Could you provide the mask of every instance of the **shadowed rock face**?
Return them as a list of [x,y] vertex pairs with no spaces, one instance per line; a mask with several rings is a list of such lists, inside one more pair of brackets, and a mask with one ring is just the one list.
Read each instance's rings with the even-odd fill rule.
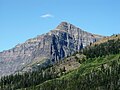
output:
[[82,30],[79,28],[78,28],[71,24],[66,22],[62,22],[53,30],[52,30],[48,33],[44,34],[28,40],[24,43],[16,45],[15,47],[9,50],[8,50],[1,52],[0,53],[0,76],[2,76],[12,74],[24,68],[30,64],[36,62],[48,63],[45,65],[51,64],[52,62],[52,64],[59,60],[72,54],[77,51],[78,51],[87,45],[91,45],[89,44],[95,42],[103,37],[98,35],[92,34]]

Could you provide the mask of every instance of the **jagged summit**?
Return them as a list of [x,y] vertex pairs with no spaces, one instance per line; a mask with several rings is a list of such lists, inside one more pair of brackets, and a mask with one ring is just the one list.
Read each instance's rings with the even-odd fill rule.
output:
[[68,30],[68,29],[71,24],[67,22],[61,22],[56,28],[56,29],[61,30]]
[[66,22],[62,22],[55,28],[58,30],[66,30],[66,31],[77,28],[77,27],[70,23]]
[[100,39],[104,37],[97,35],[84,31],[77,27],[69,23],[65,22],[61,22],[55,29],[45,34],[37,36],[37,37],[30,39],[23,43],[18,45],[12,49],[1,52],[0,53],[0,77],[6,75],[12,74],[18,71],[26,71],[33,70],[33,66],[37,64],[46,66],[50,64],[53,64],[59,60],[63,59],[65,57],[69,56],[77,51],[78,51],[91,43],[92,43],[99,40]]

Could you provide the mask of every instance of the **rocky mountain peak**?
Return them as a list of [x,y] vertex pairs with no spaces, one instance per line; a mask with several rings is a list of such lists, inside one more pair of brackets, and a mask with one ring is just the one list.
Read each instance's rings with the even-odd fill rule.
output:
[[58,61],[64,58],[65,57],[69,56],[77,51],[78,51],[91,43],[95,42],[102,38],[103,38],[103,36],[97,35],[84,31],[81,29],[69,23],[65,22],[61,22],[55,29],[45,34],[40,35],[34,38],[28,40],[24,43],[20,44],[13,48],[12,49],[1,52],[0,53],[0,77],[6,75],[12,74],[18,71],[28,71],[28,69],[32,69],[32,66],[37,64],[42,65],[46,65],[53,64]]
[[75,26],[67,22],[62,22],[55,28],[58,30],[66,30],[67,31],[72,29],[73,28],[77,28]]
[[56,28],[56,29],[63,30],[67,30],[69,25],[69,23],[65,22],[61,22]]

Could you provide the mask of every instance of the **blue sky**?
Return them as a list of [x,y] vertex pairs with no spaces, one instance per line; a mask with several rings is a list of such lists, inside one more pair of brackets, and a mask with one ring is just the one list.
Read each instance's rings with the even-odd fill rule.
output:
[[120,33],[120,0],[0,0],[0,51],[6,50],[11,48],[15,46],[16,44],[21,43],[25,41],[30,38],[32,38],[36,36],[47,32],[56,27],[60,22],[65,21],[69,22],[77,26],[86,31],[93,33],[104,35],[110,35]]

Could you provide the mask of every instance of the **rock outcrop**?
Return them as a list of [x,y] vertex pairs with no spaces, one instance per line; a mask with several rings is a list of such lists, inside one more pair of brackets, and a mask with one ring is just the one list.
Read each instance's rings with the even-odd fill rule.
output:
[[54,30],[52,30],[48,33],[41,35],[38,36],[34,38],[28,40],[24,43],[16,45],[15,47],[9,50],[8,50],[1,52],[0,53],[0,76],[2,76],[12,74],[20,70],[27,71],[28,67],[30,68],[30,65],[36,64],[39,65],[44,63],[46,65],[50,64],[54,64],[55,62],[64,58],[65,57],[69,56],[75,52],[78,51],[86,46],[91,44],[92,43],[97,41],[102,38],[103,38],[103,36],[97,35],[84,31],[77,27],[71,24],[66,22],[62,22],[61,24],[57,26]]

